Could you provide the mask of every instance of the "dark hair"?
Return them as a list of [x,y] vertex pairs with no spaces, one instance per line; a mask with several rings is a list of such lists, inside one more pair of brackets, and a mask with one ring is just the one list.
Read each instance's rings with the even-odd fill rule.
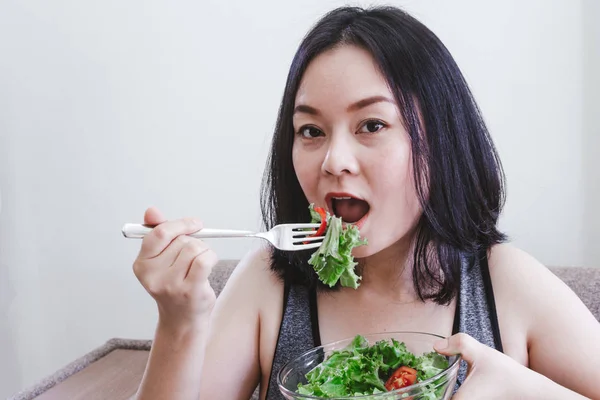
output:
[[[427,27],[400,9],[381,5],[373,8],[342,7],[329,12],[312,28],[300,45],[291,65],[280,108],[262,187],[261,206],[265,226],[269,228],[280,223],[310,221],[308,202],[297,179],[292,162],[292,149],[294,134],[292,119],[296,93],[307,66],[316,56],[339,45],[356,45],[369,51],[386,79],[401,110],[402,118],[411,139],[415,186],[423,211],[417,226],[413,257],[413,282],[421,300],[431,299],[440,304],[448,304],[458,292],[462,257],[478,257],[492,246],[505,240],[505,235],[498,230],[497,221],[504,203],[504,175],[500,161],[479,109],[461,72],[446,47]],[[307,261],[311,251],[283,252],[274,250],[272,254],[272,269],[293,284],[318,285],[316,275]]]

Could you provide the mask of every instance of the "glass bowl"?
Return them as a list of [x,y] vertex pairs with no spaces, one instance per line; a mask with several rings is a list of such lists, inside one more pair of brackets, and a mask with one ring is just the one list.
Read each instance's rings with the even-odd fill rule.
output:
[[[393,400],[399,399],[414,400],[446,400],[451,398],[455,385],[460,364],[460,355],[448,357],[444,356],[448,361],[449,366],[433,377],[396,390],[370,395],[362,395],[347,397],[326,397],[330,399]],[[349,338],[314,348],[306,352],[284,365],[278,374],[278,388],[286,400],[316,400],[325,398],[297,393],[298,384],[307,384],[306,374],[326,359],[335,350],[341,350],[351,344],[354,338]],[[416,332],[387,332],[372,334],[362,335],[368,342],[369,346],[383,340],[390,342],[392,338],[406,345],[407,350],[418,356],[433,351],[433,343],[443,337],[435,334]]]

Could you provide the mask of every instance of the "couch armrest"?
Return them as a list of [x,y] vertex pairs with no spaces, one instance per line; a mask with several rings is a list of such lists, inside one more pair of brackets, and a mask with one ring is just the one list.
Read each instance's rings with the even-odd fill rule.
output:
[[44,379],[32,387],[22,391],[9,398],[9,400],[46,400],[55,399],[90,400],[111,398],[112,399],[127,399],[134,395],[141,379],[148,357],[151,341],[147,340],[130,340],[114,338],[98,348],[72,362],[52,375]]

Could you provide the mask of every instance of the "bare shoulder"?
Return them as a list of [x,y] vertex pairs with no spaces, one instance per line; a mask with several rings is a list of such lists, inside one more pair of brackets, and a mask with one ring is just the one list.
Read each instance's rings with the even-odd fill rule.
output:
[[506,273],[512,274],[516,273],[523,276],[528,275],[535,275],[539,273],[553,275],[551,271],[532,256],[514,245],[507,243],[492,246],[489,256],[489,260],[490,272],[493,278],[496,276],[500,277]]
[[491,248],[489,257],[490,265],[495,262],[502,261],[506,261],[508,258],[521,257],[529,258],[534,259],[529,254],[517,247],[512,244],[508,243],[503,243],[495,245]]
[[272,288],[276,291],[282,284],[270,269],[270,260],[271,254],[269,250],[266,246],[260,246],[248,252],[239,262],[231,274],[221,293],[225,296],[229,296],[238,291],[259,293],[270,292]]
[[[269,332],[264,332],[264,323],[261,317],[265,312],[265,308],[276,307],[277,301],[273,301],[279,293],[283,293],[283,287],[270,271],[269,252],[267,248],[261,247],[251,251],[242,258],[231,274],[217,300],[212,313],[202,378],[202,398],[214,398],[215,393],[219,393],[219,398],[238,399],[249,399],[254,390],[263,379],[263,336]],[[236,376],[236,385],[231,385],[231,376]]]
[[229,312],[228,308],[242,308],[259,318],[264,315],[269,315],[278,310],[277,303],[282,303],[283,283],[271,269],[270,252],[266,246],[261,246],[250,251],[241,259],[231,274],[216,302],[215,311],[220,314],[222,308]]
[[[521,361],[532,369],[548,377],[561,385],[592,398],[598,398],[600,394],[600,382],[596,378],[596,371],[600,370],[600,343],[597,339],[600,335],[600,324],[579,298],[564,282],[545,266],[526,252],[510,244],[503,244],[492,247],[489,256],[489,269],[495,296],[499,322],[503,342],[515,355],[523,354],[527,358]],[[578,374],[573,374],[574,369],[578,370]]]
[[535,312],[549,311],[548,307],[558,300],[556,296],[560,296],[560,301],[579,301],[574,292],[557,276],[548,268],[530,254],[511,244],[500,244],[492,247],[488,258],[490,274],[495,293],[501,296],[506,295],[519,302],[522,309],[524,300],[531,301],[530,305],[535,308]]
[[[536,319],[544,315],[550,315],[556,311],[556,306],[563,304],[578,308],[583,304],[570,288],[548,268],[531,255],[511,244],[501,244],[493,246],[488,257],[490,274],[495,295],[497,299],[498,306],[508,308],[513,315],[521,315],[529,325]],[[533,327],[528,326],[528,332]]]

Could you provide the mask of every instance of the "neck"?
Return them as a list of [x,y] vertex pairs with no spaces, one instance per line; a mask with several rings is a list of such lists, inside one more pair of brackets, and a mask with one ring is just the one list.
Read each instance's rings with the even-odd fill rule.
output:
[[412,278],[413,262],[412,256],[413,252],[412,239],[403,239],[391,246],[373,255],[359,260],[362,278],[361,283],[362,294],[382,296],[389,298],[396,302],[413,302],[418,299]]

